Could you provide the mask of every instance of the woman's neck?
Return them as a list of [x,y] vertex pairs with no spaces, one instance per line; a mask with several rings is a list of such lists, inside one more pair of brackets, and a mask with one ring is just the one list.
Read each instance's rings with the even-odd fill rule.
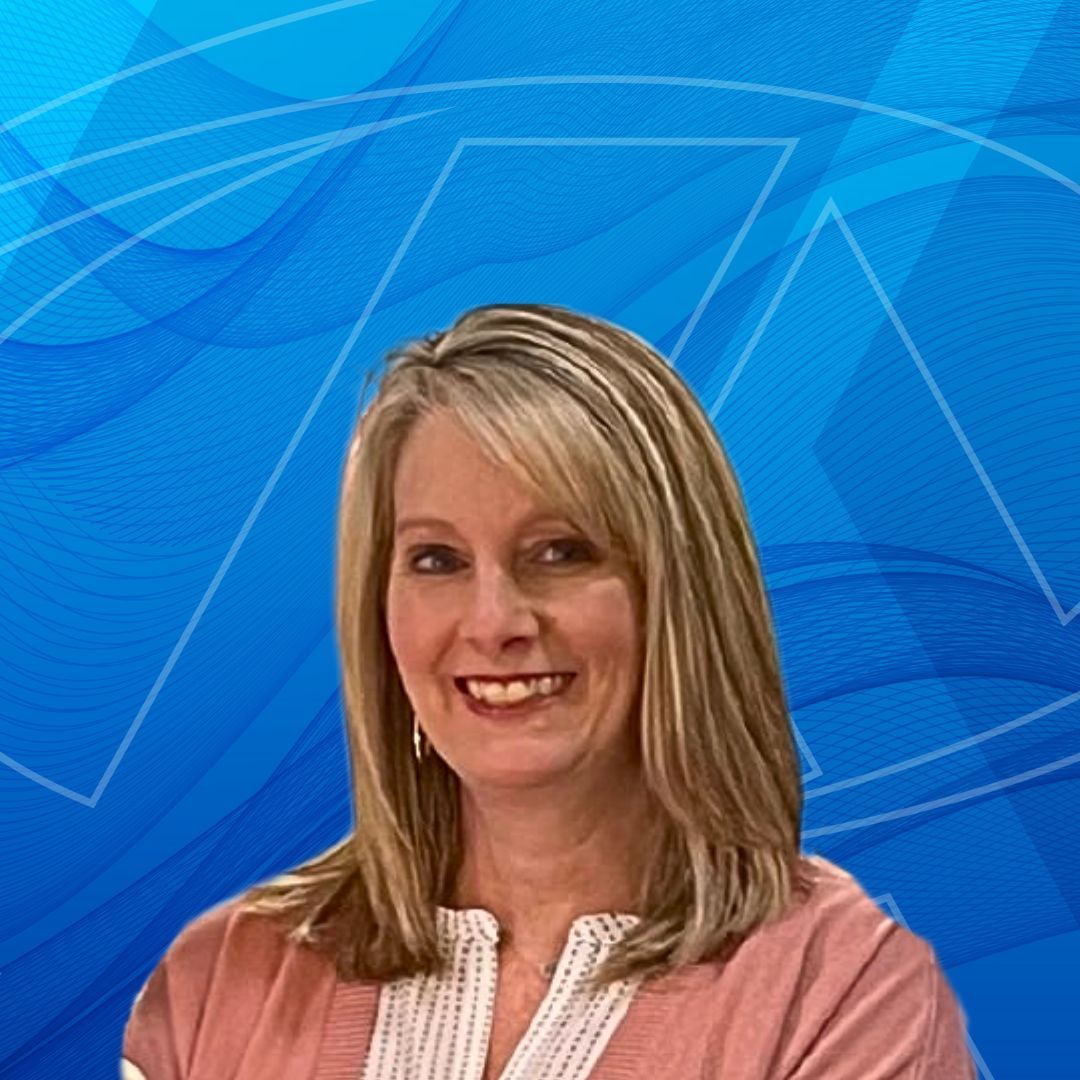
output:
[[581,915],[607,911],[636,913],[650,820],[640,778],[596,797],[504,790],[493,792],[462,787],[463,860],[454,897],[455,907],[480,907],[492,912],[508,937],[532,956],[555,955],[561,948],[573,920]]

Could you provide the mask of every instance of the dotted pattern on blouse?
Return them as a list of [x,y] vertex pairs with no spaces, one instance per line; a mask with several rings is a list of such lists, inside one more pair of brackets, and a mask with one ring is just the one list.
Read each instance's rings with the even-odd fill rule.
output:
[[[500,927],[493,914],[482,908],[456,909],[438,907],[436,919],[440,946],[452,961],[443,975],[420,975],[391,981],[380,988],[375,1026],[362,1080],[481,1080],[488,1049],[496,994]],[[584,980],[639,918],[635,915],[614,913],[581,916],[573,922],[544,999],[499,1080],[585,1080],[626,1012],[641,979],[622,980],[595,991],[587,987]]]

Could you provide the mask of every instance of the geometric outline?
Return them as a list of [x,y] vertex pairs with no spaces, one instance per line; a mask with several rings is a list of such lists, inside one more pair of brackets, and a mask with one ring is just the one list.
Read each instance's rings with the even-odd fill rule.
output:
[[992,481],[876,275],[833,198],[829,197],[755,329],[709,414],[713,421],[728,396],[827,220],[835,220],[866,278],[931,392],[950,427],[1061,625],[1065,626],[1080,613],[1080,601],[1069,612],[1065,611]]
[[[68,277],[0,332],[0,344],[45,307],[91,273],[138,243],[169,225],[232,193],[300,162],[357,141],[384,128],[384,122],[378,121],[338,130],[332,139],[289,156],[230,182],[186,204],[128,237]],[[52,791],[82,805],[95,806],[172,668],[175,664],[236,553],[238,546],[235,541],[174,647],[92,794],[88,796],[50,779],[0,750],[0,761],[19,774]],[[281,474],[275,470],[252,510],[256,518]],[[294,436],[283,456],[290,456],[298,439]],[[400,118],[404,121],[422,118],[424,113]],[[245,526],[254,521],[250,513]]]
[[[714,422],[772,319],[826,222],[834,219],[865,276],[923,378],[1061,624],[1065,627],[1080,611],[1080,602],[1070,612],[1065,612],[930,371],[833,198],[829,197],[811,228],[708,413]],[[1080,754],[1073,754],[1022,773],[934,800],[833,825],[802,831],[803,838],[831,835],[913,815],[966,800],[1062,769],[1080,760]],[[1061,709],[1080,698],[1080,690],[986,731],[904,761],[804,793],[807,800],[837,789],[856,786],[884,775],[890,775],[967,748]]]
[[[721,90],[794,98],[845,107],[887,117],[944,133],[1010,158],[1055,181],[1075,193],[1080,193],[1080,184],[1037,159],[1000,142],[941,120],[866,100],[792,87],[770,84],[676,76],[597,74],[506,77],[383,88],[261,110],[166,133],[115,148],[123,152],[139,148],[142,144],[195,133],[202,129],[339,104],[452,91],[538,86],[635,85]],[[251,34],[364,2],[327,4],[255,24],[197,42],[117,72],[59,96],[0,124],[0,132],[11,130],[25,122],[101,88],[172,61]],[[5,185],[5,189],[88,162],[79,159],[49,167]],[[102,791],[101,785],[90,799],[41,778],[45,785],[79,802],[93,806]],[[836,214],[859,258],[860,254],[837,209]],[[1072,759],[1064,759],[1046,768],[1064,767]],[[0,758],[17,767],[16,763],[0,753]],[[1051,605],[1061,609],[1051,592]],[[892,308],[882,293],[888,311]],[[868,274],[872,285],[877,279]]]
[[[97,805],[143,722],[268,499],[368,321],[465,148],[489,146],[774,146],[782,148],[781,155],[713,276],[681,336],[678,349],[684,345],[793,152],[799,140],[792,138],[568,138],[460,137],[412,221],[371,296],[335,358],[240,529],[91,795],[87,796],[51,780],[0,751],[0,760],[27,778],[75,802],[92,808]],[[813,768],[805,779],[815,779],[822,771],[797,730],[796,735]],[[4,331],[4,340],[44,305],[40,303]],[[126,248],[157,228],[156,223],[118,246]],[[282,168],[301,157],[300,153],[259,173]],[[303,153],[304,158],[329,148],[321,146]],[[225,187],[229,191],[240,185],[240,181]],[[75,277],[85,276],[81,270]]]
[[[245,29],[228,34],[220,35],[214,39],[208,39],[193,46],[189,46],[185,49],[177,50],[175,55],[177,56],[181,53],[186,53],[190,55],[192,52],[199,51],[210,44],[233,38],[245,33]],[[1030,166],[1033,162],[1041,167],[1037,170],[1047,175],[1054,173],[1053,178],[1064,183],[1075,191],[1077,190],[1076,184],[1060,174],[1045,167],[1024,155],[1020,155],[1014,152],[1008,156],[1012,156],[1018,160],[1026,161]],[[268,28],[272,25],[277,25],[287,22],[291,22],[307,16],[308,12],[300,12],[274,20],[270,20],[264,24],[260,24],[260,29],[264,27]],[[737,88],[758,91],[766,88],[751,84],[746,84],[742,85],[734,84],[730,84],[733,89]],[[980,137],[978,140],[981,144],[995,150],[1001,150],[1001,144],[996,144],[991,140],[987,140]],[[340,4],[327,4],[320,11],[330,10],[341,7],[354,6],[351,4],[342,3]],[[842,101],[834,95],[817,95],[822,100],[829,98],[836,99],[836,103],[851,104],[858,104],[851,101]],[[961,129],[953,129],[951,125],[938,125],[940,130],[951,130],[955,133],[962,133],[964,137],[968,137],[968,133],[963,133]],[[878,111],[887,114],[892,114],[898,117],[902,115],[899,110],[895,110],[879,107]],[[55,103],[59,104],[76,96],[80,92],[76,92],[66,95],[60,99],[54,99]],[[980,1066],[988,1080],[992,1080],[992,1078],[979,1058]],[[807,91],[804,95],[796,94],[790,96],[804,96],[810,99],[811,93]],[[8,128],[8,124],[0,124],[0,131],[4,130]],[[768,88],[775,92],[784,88]],[[913,115],[909,115],[909,119],[917,119]],[[111,80],[98,80],[101,82],[106,83]],[[714,81],[718,89],[719,87],[719,81]],[[866,107],[867,103],[862,103],[862,107]],[[23,118],[30,119],[29,115]],[[83,92],[88,92],[85,87]],[[313,13],[314,9],[308,9]],[[900,915],[898,909],[896,914]],[[971,1049],[975,1050],[973,1044]],[[365,0],[358,0],[362,3]],[[45,110],[35,110],[36,112]]]

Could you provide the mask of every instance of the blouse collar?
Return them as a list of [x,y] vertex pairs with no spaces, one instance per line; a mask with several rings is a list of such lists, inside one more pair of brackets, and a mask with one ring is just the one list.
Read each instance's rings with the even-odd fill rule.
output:
[[[441,939],[483,941],[495,944],[500,940],[502,929],[495,915],[486,909],[477,907],[458,909],[441,906],[437,906],[437,928]],[[640,921],[640,916],[629,913],[605,912],[581,915],[574,919],[569,929],[569,939],[582,941],[604,946],[610,946],[619,940]]]

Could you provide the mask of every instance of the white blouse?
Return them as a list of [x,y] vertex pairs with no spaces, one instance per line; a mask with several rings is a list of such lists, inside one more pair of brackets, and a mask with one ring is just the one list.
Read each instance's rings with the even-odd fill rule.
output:
[[[451,961],[443,975],[418,975],[391,981],[380,988],[375,1026],[362,1080],[480,1080],[485,1064],[494,1009],[500,927],[494,915],[482,908],[456,909],[437,908],[437,928],[441,948]],[[587,1077],[628,1008],[641,979],[622,980],[592,992],[583,982],[638,919],[634,914],[582,915],[573,922],[544,999],[499,1080],[582,1080]]]

